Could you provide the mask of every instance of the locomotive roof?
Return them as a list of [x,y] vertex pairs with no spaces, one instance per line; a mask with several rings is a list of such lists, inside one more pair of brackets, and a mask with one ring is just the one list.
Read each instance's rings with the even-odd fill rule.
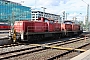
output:
[[73,21],[67,20],[65,21],[64,22],[64,23],[67,22],[75,23]]

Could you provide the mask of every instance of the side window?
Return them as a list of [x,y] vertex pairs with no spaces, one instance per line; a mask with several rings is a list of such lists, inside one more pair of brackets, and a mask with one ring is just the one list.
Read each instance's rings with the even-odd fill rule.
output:
[[68,21],[63,22],[66,24],[72,24],[72,22]]
[[46,20],[45,18],[45,22],[48,22],[47,18]]
[[35,14],[32,14],[32,18],[35,18]]

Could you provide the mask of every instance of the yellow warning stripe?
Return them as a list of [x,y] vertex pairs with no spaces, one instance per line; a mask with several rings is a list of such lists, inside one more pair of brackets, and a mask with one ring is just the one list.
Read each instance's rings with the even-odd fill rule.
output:
[[66,48],[58,46],[51,46],[45,45],[35,44],[31,44],[29,45],[38,46],[42,46],[48,48],[58,49],[63,50],[70,50],[81,51],[87,51],[83,49],[78,49],[70,48]]

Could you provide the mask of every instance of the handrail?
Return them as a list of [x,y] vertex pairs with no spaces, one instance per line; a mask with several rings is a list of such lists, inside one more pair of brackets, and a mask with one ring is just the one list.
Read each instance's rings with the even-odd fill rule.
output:
[[42,29],[48,27],[46,26],[41,26],[43,27],[39,26],[27,26],[27,31],[31,30],[31,31],[35,29],[40,30],[41,30],[41,27]]

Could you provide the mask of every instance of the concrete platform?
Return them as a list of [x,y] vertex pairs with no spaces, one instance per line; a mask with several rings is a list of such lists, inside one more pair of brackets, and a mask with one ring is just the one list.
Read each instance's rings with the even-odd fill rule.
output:
[[9,33],[9,30],[0,30],[0,33]]
[[79,55],[69,60],[90,60],[90,49],[86,51],[87,52],[82,53]]

